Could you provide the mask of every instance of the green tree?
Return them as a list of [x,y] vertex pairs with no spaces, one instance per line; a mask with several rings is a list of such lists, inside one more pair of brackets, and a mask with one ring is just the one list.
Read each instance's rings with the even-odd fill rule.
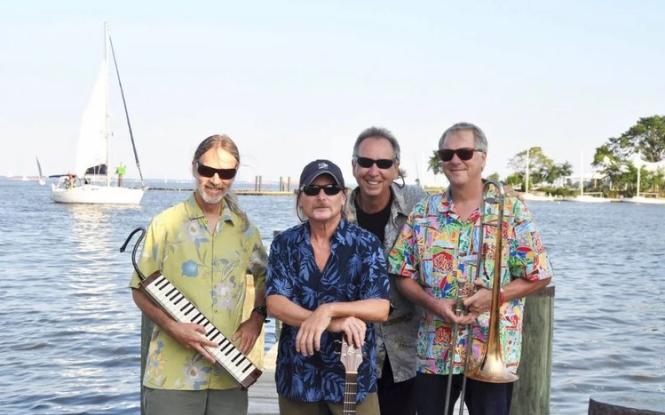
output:
[[634,154],[639,154],[644,161],[653,162],[659,162],[665,158],[665,116],[653,115],[655,116],[640,118],[636,124],[631,127],[619,137],[613,137],[609,139],[609,150],[614,154],[616,158],[624,160],[629,158]]
[[439,158],[436,150],[434,150],[431,157],[430,157],[428,161],[428,165],[427,169],[431,171],[435,174],[442,174],[443,172],[440,159]]

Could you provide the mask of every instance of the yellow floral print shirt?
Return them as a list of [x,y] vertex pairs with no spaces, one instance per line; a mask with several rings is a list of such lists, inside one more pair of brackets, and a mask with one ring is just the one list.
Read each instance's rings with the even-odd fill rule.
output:
[[[248,271],[253,275],[257,292],[264,290],[267,258],[258,230],[251,225],[247,226],[241,218],[224,205],[214,233],[210,233],[207,228],[207,221],[193,194],[190,198],[160,213],[153,219],[147,231],[142,255],[139,261],[139,269],[147,276],[158,270],[172,282],[229,340],[240,325],[246,289],[245,275]],[[155,325],[151,338],[143,381],[144,386],[159,389],[186,390],[217,389],[228,389],[238,387],[238,383],[218,364],[211,364],[195,351],[184,347]],[[133,289],[139,287],[139,277],[134,273],[130,285]]]

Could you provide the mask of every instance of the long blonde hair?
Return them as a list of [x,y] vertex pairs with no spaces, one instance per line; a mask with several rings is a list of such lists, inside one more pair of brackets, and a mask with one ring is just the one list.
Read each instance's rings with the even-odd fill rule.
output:
[[[221,135],[212,135],[203,140],[198,146],[194,154],[192,161],[192,167],[194,168],[199,159],[209,150],[215,148],[220,148],[231,154],[236,159],[238,168],[240,165],[240,156],[238,148],[234,141],[228,136],[223,134]],[[249,226],[249,220],[245,212],[240,207],[237,200],[237,196],[229,189],[224,196],[223,200],[230,210],[239,216],[243,223],[243,230],[246,230]]]

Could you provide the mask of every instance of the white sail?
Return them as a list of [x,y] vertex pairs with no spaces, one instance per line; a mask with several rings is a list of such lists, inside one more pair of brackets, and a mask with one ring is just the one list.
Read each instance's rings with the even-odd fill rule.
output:
[[[113,186],[110,180],[111,173],[108,158],[108,139],[110,134],[108,126],[109,76],[108,65],[109,49],[114,53],[108,27],[105,25],[104,42],[104,58],[87,106],[84,111],[81,123],[76,155],[76,175],[71,174],[62,176],[58,184],[52,184],[52,199],[57,203],[125,204],[139,204],[146,189],[141,174],[141,188],[121,187],[119,179]],[[93,170],[96,174],[105,176],[104,184],[86,177],[85,173],[93,167],[102,168],[101,170]],[[116,73],[123,98],[123,104],[127,113],[119,72],[116,64]],[[140,174],[140,167],[138,161],[138,157],[135,152],[136,164]],[[127,115],[127,121],[132,141],[133,137]]]
[[107,164],[107,154],[108,150],[107,135],[107,106],[109,89],[108,84],[108,70],[106,58],[104,58],[97,79],[95,83],[88,104],[83,113],[78,140],[76,158],[76,174],[81,178],[85,173],[86,169],[103,164]]

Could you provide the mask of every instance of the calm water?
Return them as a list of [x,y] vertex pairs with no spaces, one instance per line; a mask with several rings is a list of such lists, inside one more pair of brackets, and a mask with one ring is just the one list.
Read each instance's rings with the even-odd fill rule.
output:
[[[148,191],[140,208],[69,206],[51,203],[48,188],[33,183],[0,181],[0,256],[5,275],[0,281],[0,317],[2,326],[0,344],[0,414],[138,414],[138,390],[140,317],[126,287],[131,269],[129,254],[119,254],[118,249],[131,229],[146,224],[155,213],[187,197],[187,193]],[[665,270],[665,206],[643,206],[624,204],[531,203],[556,272],[555,323],[551,406],[553,414],[586,414],[588,397],[597,391],[641,390],[665,392]],[[274,230],[284,229],[296,222],[292,197],[241,197],[240,201],[260,230],[268,247]]]

